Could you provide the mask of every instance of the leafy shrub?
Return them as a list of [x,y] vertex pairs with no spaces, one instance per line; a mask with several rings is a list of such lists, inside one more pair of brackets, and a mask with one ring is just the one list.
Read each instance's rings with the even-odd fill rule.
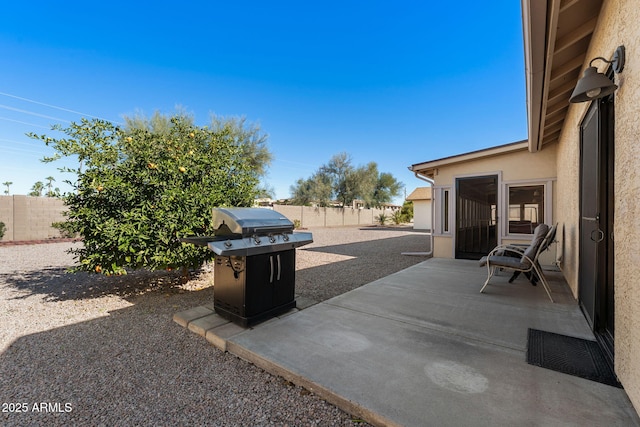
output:
[[385,225],[388,218],[384,213],[382,213],[376,217],[376,219],[380,226],[381,225]]
[[0,221],[0,241],[3,238],[6,231],[6,227],[4,223]]
[[410,222],[413,218],[414,214],[413,203],[412,201],[405,201],[402,207],[400,212],[401,212],[403,218],[403,222]]
[[400,210],[397,210],[393,213],[392,218],[394,224],[398,225],[404,222],[405,222],[405,217]]
[[[79,169],[61,169],[77,175],[77,182],[66,181],[76,189],[64,196],[68,210],[66,222],[57,227],[70,235],[78,234],[84,238],[84,247],[69,250],[80,263],[74,270],[91,271],[110,275],[127,273],[125,268],[171,269],[199,267],[213,256],[213,252],[205,248],[181,242],[180,238],[191,235],[212,235],[212,207],[251,206],[258,187],[260,166],[271,157],[262,145],[266,137],[260,135],[257,128],[246,129],[242,121],[215,122],[211,128],[194,126],[192,119],[183,115],[177,115],[153,125],[131,126],[123,130],[106,121],[85,119],[66,128],[54,127],[69,137],[58,139],[30,134],[32,138],[39,139],[54,148],[57,154],[43,161],[50,162],[67,156],[80,161]],[[256,167],[256,160],[263,163]]]
[[71,223],[62,221],[64,222],[56,222],[52,223],[52,227],[56,229],[60,232],[61,237],[66,238],[73,238],[77,237],[77,233],[73,231],[73,226]]

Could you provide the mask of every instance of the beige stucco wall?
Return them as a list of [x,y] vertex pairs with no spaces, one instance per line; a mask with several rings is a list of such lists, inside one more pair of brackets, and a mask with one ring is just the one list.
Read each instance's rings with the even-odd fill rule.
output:
[[500,171],[502,171],[502,181],[511,181],[542,178],[552,178],[556,176],[556,145],[552,145],[546,149],[537,153],[531,153],[526,150],[486,158],[482,158],[467,162],[450,165],[438,168],[438,172],[434,177],[435,184],[439,186],[448,185],[453,185],[456,177],[463,176],[470,176],[476,174],[485,174]]
[[[640,106],[640,37],[640,10],[637,0],[611,0],[605,2],[587,56],[588,60],[598,56],[611,57],[617,46],[624,45],[626,49],[626,62],[624,71],[615,78],[619,88],[615,95],[615,216],[614,221],[615,285],[615,370],[636,409],[640,409],[640,318],[640,226],[637,221],[640,216]],[[589,105],[589,103],[571,105],[559,144],[558,161],[563,167],[558,169],[559,213],[558,220],[564,228],[564,249],[565,259],[562,265],[565,276],[573,292],[577,296],[578,284],[579,175],[579,125]],[[606,68],[606,64],[597,60],[595,64],[601,72]]]
[[[455,186],[455,179],[459,177],[500,173],[501,177],[500,185],[511,182],[534,180],[553,180],[552,187],[552,214],[553,222],[556,222],[557,202],[557,186],[555,179],[557,173],[556,160],[557,144],[553,144],[536,153],[531,153],[526,149],[520,151],[448,165],[439,167],[434,177],[435,186]],[[454,234],[443,236],[434,236],[434,257],[452,258],[454,254]],[[554,244],[541,259],[542,264],[550,265],[554,263],[556,258],[556,247]],[[522,243],[522,241],[505,239],[500,243]]]
[[439,258],[453,258],[453,250],[454,252],[453,243],[453,238],[449,236],[434,236],[434,243],[433,256]]
[[413,210],[414,214],[413,223],[413,228],[417,230],[431,230],[432,226],[431,221],[432,212],[431,207],[431,200],[413,200]]

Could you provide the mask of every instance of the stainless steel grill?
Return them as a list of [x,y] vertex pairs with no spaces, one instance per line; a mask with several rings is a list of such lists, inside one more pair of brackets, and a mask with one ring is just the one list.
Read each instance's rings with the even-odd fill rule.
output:
[[213,218],[216,240],[207,244],[217,255],[226,256],[249,256],[293,249],[313,241],[311,233],[293,233],[294,224],[280,213],[269,209],[257,208],[215,208],[213,212]]
[[269,209],[257,208],[213,208],[214,236],[186,238],[182,240],[192,243],[207,246],[215,253],[214,276],[214,308],[218,314],[243,326],[248,326],[295,307],[295,248],[313,242],[312,234],[307,232],[293,232],[293,223],[280,213]]

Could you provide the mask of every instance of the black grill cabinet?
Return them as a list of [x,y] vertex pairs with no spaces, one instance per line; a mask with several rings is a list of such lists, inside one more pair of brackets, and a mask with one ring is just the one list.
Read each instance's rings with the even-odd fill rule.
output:
[[[312,242],[312,234],[304,232],[293,232],[293,223],[281,214],[273,210],[262,208],[214,208],[213,213],[215,235],[205,244],[215,252],[214,269],[214,307],[217,314],[242,326],[249,326],[295,307],[295,248]],[[203,237],[183,240],[202,244]]]

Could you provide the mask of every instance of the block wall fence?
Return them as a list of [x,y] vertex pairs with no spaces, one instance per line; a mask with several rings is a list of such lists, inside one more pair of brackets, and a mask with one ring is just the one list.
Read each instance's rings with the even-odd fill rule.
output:
[[52,227],[52,223],[57,222],[64,221],[63,213],[66,209],[63,201],[57,198],[43,197],[35,197],[20,195],[15,195],[11,196],[0,196],[0,222],[5,223],[5,233],[1,241],[17,241],[40,240],[58,238],[62,237],[59,230]]
[[[63,201],[56,198],[14,195],[12,196],[0,196],[0,221],[5,224],[5,233],[1,241],[23,241],[53,239],[62,237],[59,231],[52,227],[52,223],[66,220],[63,214],[66,208]],[[274,205],[273,209],[283,214],[292,221],[299,220],[303,228],[371,225],[377,223],[376,218],[381,214],[391,215],[391,210],[375,209],[329,208],[318,208],[302,206]]]
[[330,227],[347,226],[372,225],[377,223],[376,218],[383,213],[388,216],[392,215],[390,210],[376,209],[333,208],[281,205],[274,205],[273,209],[282,214],[292,221],[299,220],[302,227],[306,228],[315,227]]

